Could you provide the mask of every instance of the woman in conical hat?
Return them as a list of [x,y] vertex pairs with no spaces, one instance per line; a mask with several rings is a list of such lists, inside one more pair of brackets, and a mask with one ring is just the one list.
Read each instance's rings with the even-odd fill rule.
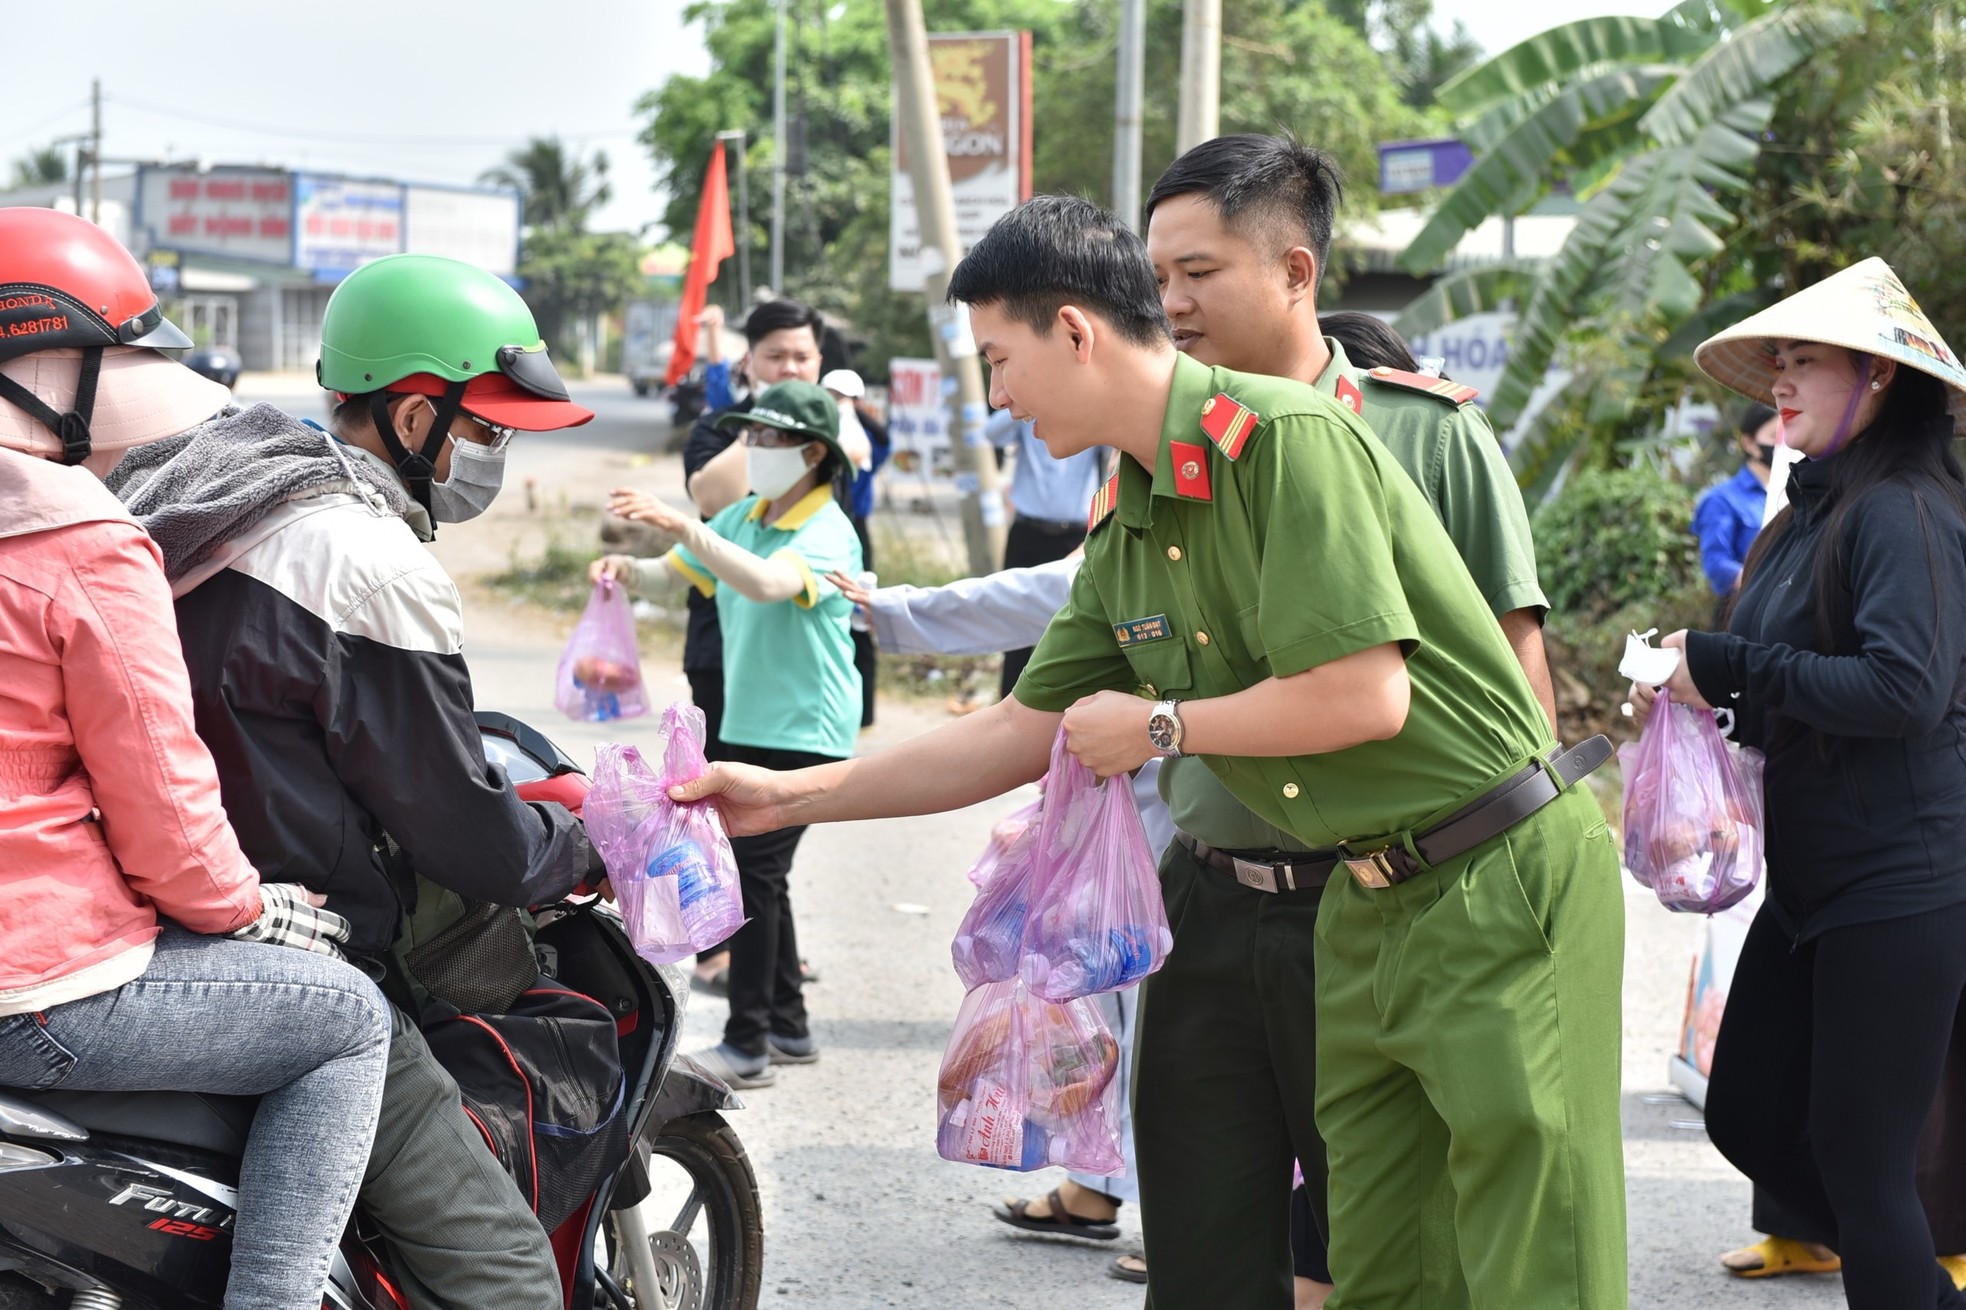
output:
[[[1788,504],[1754,543],[1727,632],[1674,633],[1664,644],[1685,653],[1666,689],[1680,703],[1734,708],[1738,739],[1765,752],[1767,898],[1742,947],[1713,1057],[1705,1120],[1713,1143],[1769,1197],[1815,1232],[1833,1234],[1851,1307],[1966,1307],[1966,1299],[1938,1263],[1913,1176],[1916,1145],[1937,1089],[1966,978],[1966,477],[1951,448],[1966,426],[1966,370],[1889,267],[1871,258],[1796,294],[1701,344],[1695,362],[1722,384],[1778,409],[1788,445],[1804,456],[1791,473]],[[1650,708],[1651,689],[1634,688],[1635,701]]]

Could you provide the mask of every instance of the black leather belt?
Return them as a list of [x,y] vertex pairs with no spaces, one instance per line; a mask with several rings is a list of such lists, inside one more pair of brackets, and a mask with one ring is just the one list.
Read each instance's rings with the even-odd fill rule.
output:
[[1613,753],[1609,739],[1599,734],[1574,747],[1560,748],[1526,766],[1440,822],[1417,834],[1396,833],[1382,839],[1348,841],[1331,850],[1292,854],[1283,852],[1265,853],[1282,859],[1255,858],[1215,849],[1188,834],[1177,831],[1177,840],[1204,864],[1225,873],[1251,889],[1272,893],[1320,888],[1342,864],[1362,886],[1377,889],[1402,883],[1501,834],[1551,801],[1602,764]]
[[1177,831],[1174,838],[1204,865],[1231,876],[1244,885],[1260,891],[1278,893],[1322,889],[1339,862],[1336,855],[1328,853],[1270,851],[1266,852],[1233,852],[1216,849],[1183,831]]

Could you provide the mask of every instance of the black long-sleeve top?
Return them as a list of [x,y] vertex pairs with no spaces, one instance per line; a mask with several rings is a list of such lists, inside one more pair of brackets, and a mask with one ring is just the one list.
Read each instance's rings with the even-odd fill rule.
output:
[[1766,753],[1767,903],[1798,942],[1837,927],[1900,917],[1966,901],[1966,706],[1961,667],[1966,660],[1966,520],[1941,488],[1928,482],[1895,479],[1869,489],[1843,521],[1839,544],[1848,594],[1848,622],[1824,644],[1816,630],[1815,558],[1834,504],[1828,464],[1805,460],[1791,474],[1792,524],[1749,577],[1726,633],[1690,633],[1687,670],[1708,703],[1737,710],[1736,738]]

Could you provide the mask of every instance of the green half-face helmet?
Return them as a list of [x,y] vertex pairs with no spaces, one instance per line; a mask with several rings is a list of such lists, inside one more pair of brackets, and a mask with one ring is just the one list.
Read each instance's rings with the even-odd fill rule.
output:
[[[572,402],[523,299],[501,279],[473,265],[433,255],[401,254],[378,259],[355,270],[337,286],[325,309],[317,379],[321,386],[344,397],[372,393],[371,414],[402,475],[420,501],[428,503],[428,482],[452,421],[459,410],[494,425],[529,431],[553,430],[588,423],[594,413]],[[437,419],[421,452],[411,453],[402,444],[387,411],[385,392],[437,396]]]

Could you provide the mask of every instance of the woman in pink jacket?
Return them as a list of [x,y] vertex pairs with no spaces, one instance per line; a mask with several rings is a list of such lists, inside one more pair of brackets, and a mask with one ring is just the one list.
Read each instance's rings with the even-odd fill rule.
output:
[[99,228],[50,210],[0,210],[0,477],[0,1086],[36,1089],[198,1091],[261,1096],[242,1164],[227,1308],[315,1310],[369,1153],[387,1052],[387,1010],[374,984],[333,950],[340,925],[295,886],[262,885],[227,824],[212,759],[194,732],[190,692],[159,552],[97,478],[129,447],[196,425],[227,403],[227,392],[186,369],[156,368],[150,347],[190,345],[161,315],[136,263]]

